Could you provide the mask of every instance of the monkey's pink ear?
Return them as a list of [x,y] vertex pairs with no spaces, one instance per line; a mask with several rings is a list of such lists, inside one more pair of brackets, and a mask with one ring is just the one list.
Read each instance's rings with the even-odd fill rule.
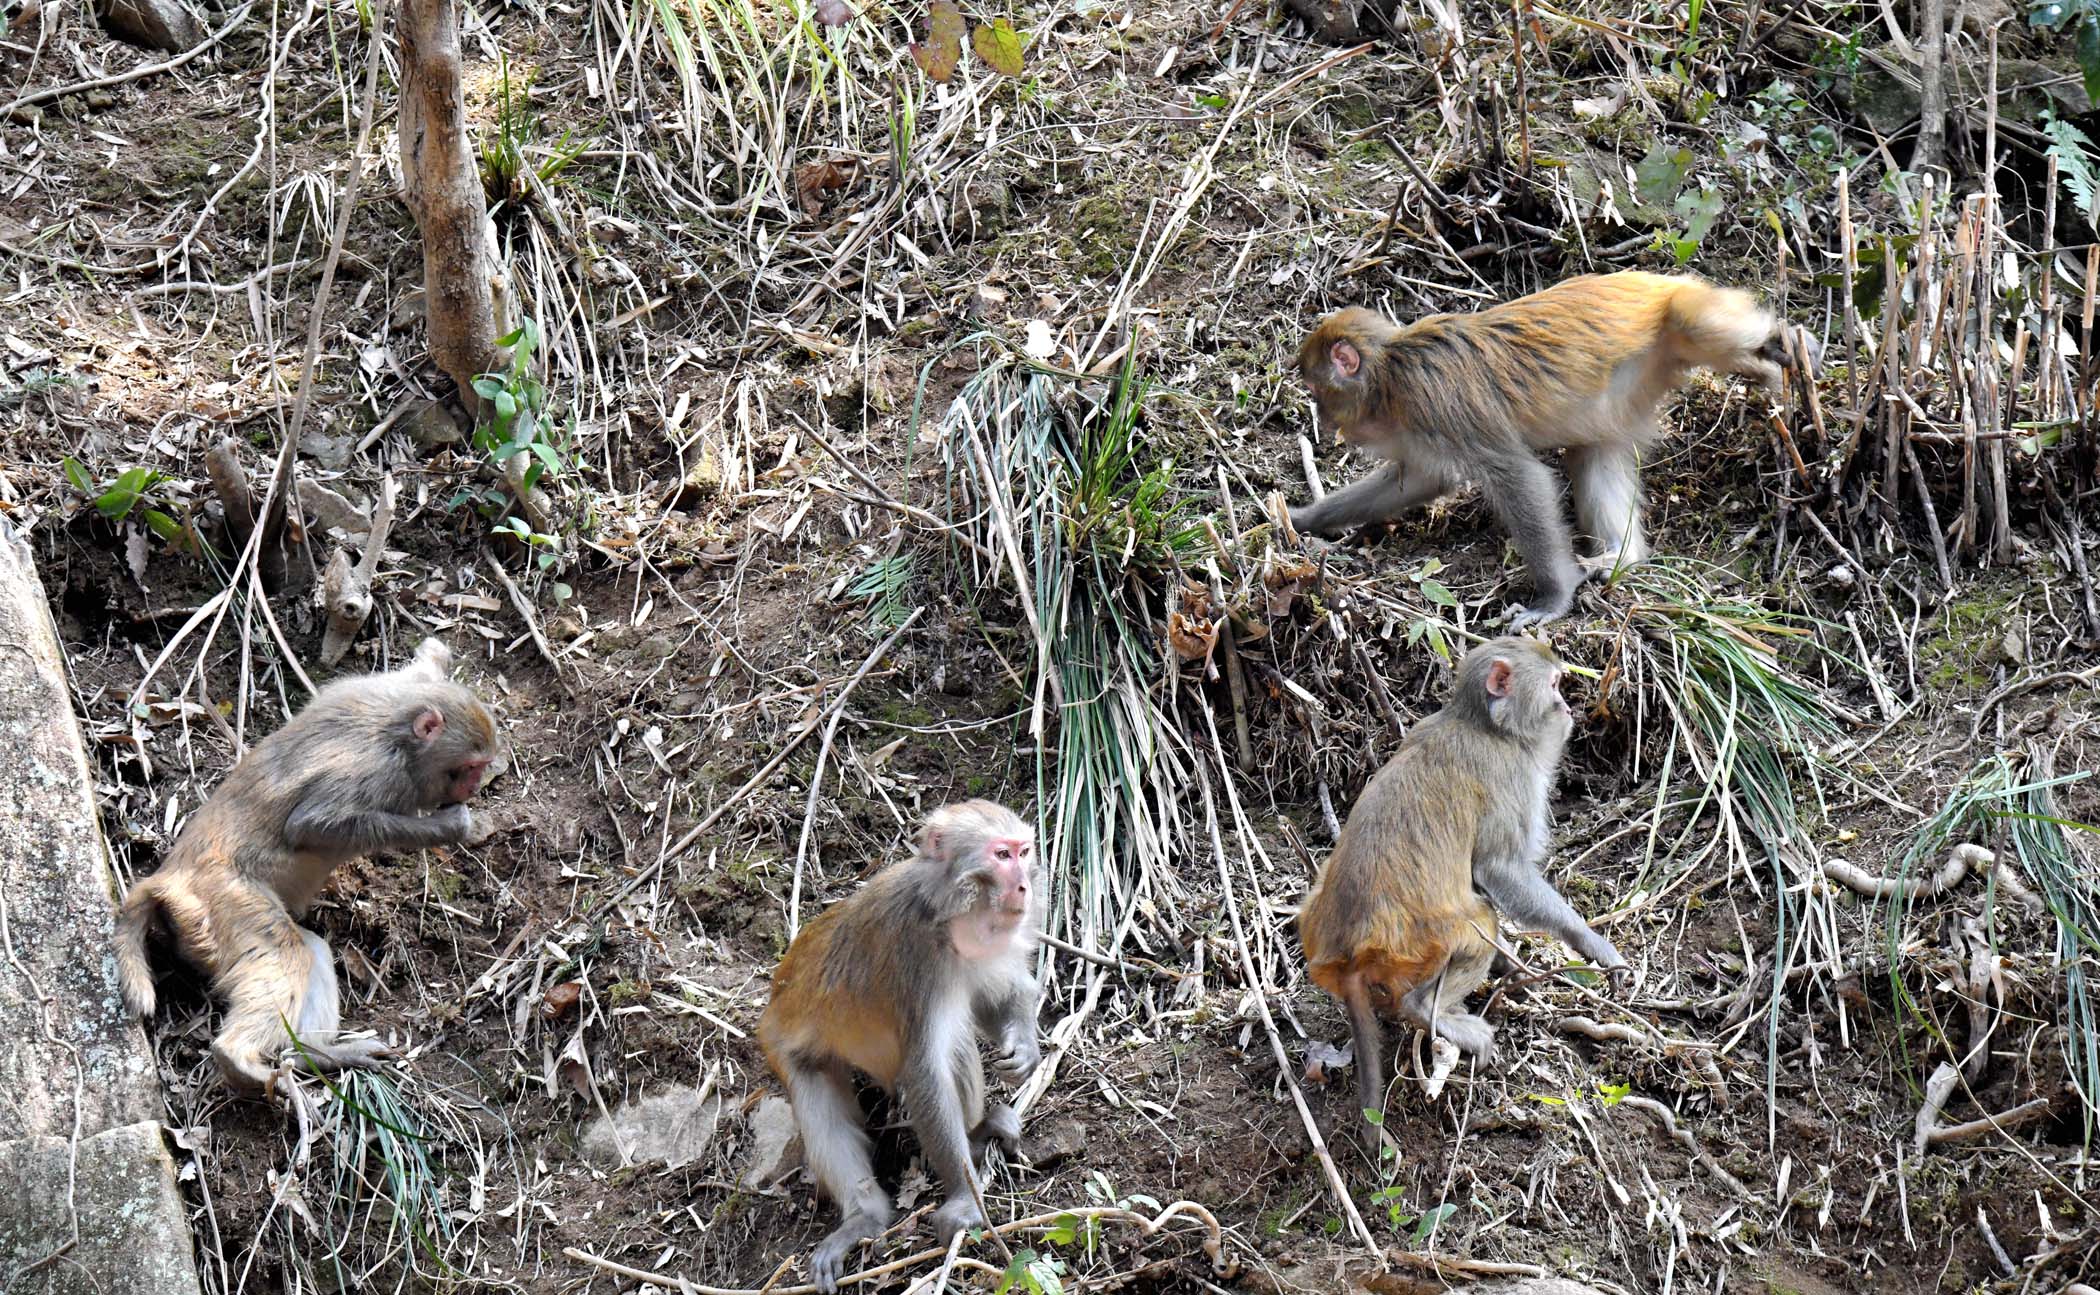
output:
[[1496,698],[1505,698],[1510,694],[1514,671],[1510,662],[1503,658],[1497,658],[1490,662],[1485,681],[1485,687],[1490,696]]
[[1346,340],[1337,340],[1330,345],[1329,355],[1331,368],[1335,376],[1340,379],[1354,379],[1361,369],[1362,361],[1361,353],[1354,344]]
[[418,740],[427,743],[442,733],[445,727],[445,719],[443,713],[435,707],[429,707],[421,711],[412,722],[412,732]]

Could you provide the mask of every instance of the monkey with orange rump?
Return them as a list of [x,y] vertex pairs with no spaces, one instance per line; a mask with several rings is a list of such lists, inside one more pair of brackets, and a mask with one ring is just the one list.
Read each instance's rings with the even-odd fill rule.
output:
[[485,835],[466,802],[478,792],[499,740],[491,715],[468,689],[450,680],[451,653],[433,638],[400,670],[330,682],[288,723],[252,748],[181,830],[163,867],[131,888],[119,908],[116,930],[116,965],[125,1002],[142,1018],[153,1013],[157,998],[148,955],[149,935],[165,935],[229,1005],[211,1052],[226,1081],[240,1088],[267,1089],[273,1084],[294,1031],[310,1062],[323,1071],[373,1066],[393,1052],[378,1040],[341,1040],[339,991],[328,942],[297,924],[337,865],[364,854],[475,842]]
[[1343,1002],[1351,1023],[1362,1107],[1384,1109],[1382,1011],[1393,1013],[1479,1059],[1491,1056],[1494,1030],[1484,1019],[1463,1010],[1464,999],[1484,981],[1495,952],[1496,910],[1521,927],[1548,930],[1600,967],[1616,971],[1626,964],[1613,944],[1595,933],[1538,871],[1549,845],[1549,795],[1573,717],[1559,689],[1564,668],[1545,643],[1513,635],[1476,647],[1461,660],[1452,697],[1443,709],[1415,727],[1360,795],[1298,918],[1311,980]]
[[1296,528],[1325,536],[1393,519],[1473,481],[1519,552],[1535,585],[1533,599],[1510,621],[1512,630],[1564,616],[1585,576],[1576,560],[1553,480],[1538,454],[1562,449],[1578,524],[1598,547],[1587,576],[1608,574],[1646,559],[1639,484],[1640,458],[1657,439],[1657,409],[1696,367],[1741,374],[1776,389],[1797,335],[1813,371],[1821,351],[1814,339],[1758,307],[1749,294],[1692,278],[1629,272],[1574,277],[1540,292],[1468,315],[1432,315],[1403,326],[1359,306],[1329,314],[1304,340],[1296,362],[1327,428],[1388,461],[1367,476],[1289,515]]
[[890,1199],[876,1179],[852,1077],[857,1070],[902,1100],[923,1154],[948,1193],[930,1221],[935,1238],[945,1244],[960,1228],[987,1225],[974,1163],[989,1141],[1016,1148],[1021,1124],[1011,1105],[986,1102],[979,1039],[992,1040],[996,1070],[1018,1083],[1041,1059],[1036,1037],[1039,991],[1028,966],[1041,921],[1033,828],[1009,810],[989,801],[973,800],[939,808],[923,824],[913,857],[876,873],[857,893],[825,910],[800,931],[777,970],[757,1034],[769,1063],[788,1091],[809,1167],[842,1212],[842,1221],[818,1245],[810,1261],[811,1278],[821,1291],[835,1291],[850,1253],[891,1225]]

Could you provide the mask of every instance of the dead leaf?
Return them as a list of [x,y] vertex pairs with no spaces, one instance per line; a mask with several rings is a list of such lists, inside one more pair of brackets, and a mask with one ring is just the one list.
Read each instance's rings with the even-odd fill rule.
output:
[[1055,354],[1055,338],[1049,323],[1041,319],[1029,319],[1025,327],[1024,352],[1031,358],[1041,361],[1047,361]]
[[834,28],[842,26],[853,19],[856,15],[846,0],[816,0],[813,10],[813,14],[819,23],[825,26]]
[[562,1020],[576,1009],[582,992],[582,982],[571,980],[553,986],[546,993],[540,1011],[542,1018],[548,1021]]
[[964,19],[952,0],[934,0],[928,10],[928,37],[924,44],[913,43],[909,48],[912,57],[926,75],[938,82],[945,83],[950,80],[960,60],[963,34],[967,31]]
[[1266,594],[1267,613],[1270,618],[1281,618],[1289,616],[1295,603],[1318,570],[1313,563],[1300,555],[1272,554],[1270,561],[1263,566],[1262,579]]
[[126,560],[134,581],[143,589],[147,568],[147,545],[145,528],[136,525],[126,527],[125,548]]
[[578,1097],[588,1101],[592,1092],[593,1078],[580,1029],[572,1038],[555,1062],[555,1076]]
[[1328,1082],[1328,1071],[1349,1067],[1353,1061],[1353,1049],[1336,1047],[1323,1041],[1314,1041],[1309,1045],[1304,1072],[1304,1082],[1313,1085],[1323,1085]]
[[805,216],[814,219],[820,215],[829,194],[847,187],[854,178],[855,164],[826,161],[805,163],[795,168],[794,181],[797,202]]
[[1217,621],[1213,618],[1192,616],[1179,610],[1169,615],[1168,638],[1176,653],[1185,661],[1207,660],[1216,646],[1219,628]]

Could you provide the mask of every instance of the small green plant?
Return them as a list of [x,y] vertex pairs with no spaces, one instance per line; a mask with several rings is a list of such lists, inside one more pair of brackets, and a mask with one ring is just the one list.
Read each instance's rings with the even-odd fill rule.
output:
[[[108,482],[97,485],[84,466],[70,455],[63,460],[63,470],[71,486],[90,499],[97,512],[110,522],[123,523],[134,516],[173,549],[198,557],[210,551],[187,518],[187,509],[165,496],[160,488],[175,479],[166,474],[143,466],[127,469]],[[174,514],[180,510],[185,516],[180,521]]]
[[1064,1262],[1054,1256],[1040,1255],[1032,1249],[1025,1249],[1016,1253],[995,1290],[995,1295],[1003,1295],[1010,1290],[1019,1289],[1033,1295],[1063,1295],[1064,1288],[1060,1279],[1066,1270]]
[[11,408],[22,404],[35,397],[61,390],[84,388],[84,383],[77,375],[41,368],[28,370],[15,385],[0,387],[0,408]]
[[2046,154],[2057,161],[2059,182],[2092,229],[2100,230],[2100,170],[2100,149],[2096,149],[2095,142],[2075,124],[2052,111],[2046,111],[2042,117],[2042,130],[2050,142]]
[[901,553],[880,559],[871,565],[848,593],[854,597],[871,599],[870,617],[877,626],[893,628],[903,624],[911,609],[905,595],[916,574],[915,560],[909,555]]
[[[533,373],[533,361],[541,338],[536,323],[527,317],[511,332],[498,339],[497,345],[509,349],[509,363],[502,373],[482,373],[472,385],[485,404],[489,421],[477,427],[471,439],[475,448],[488,456],[516,495],[528,495],[565,474],[566,466],[560,445],[550,436],[545,385]],[[493,533],[514,538],[533,552],[536,569],[545,573],[563,558],[565,547],[560,536],[538,532],[526,518],[510,511],[512,496],[499,487],[491,485],[462,488],[448,504],[452,509],[468,503],[493,521]],[[566,584],[554,585],[556,600],[566,599],[572,593]],[[523,455],[522,465],[511,463]]]
[[[537,114],[532,111],[528,80],[513,85],[506,60],[501,60],[493,135],[484,141],[479,152],[481,181],[494,211],[523,204],[534,189],[546,185],[571,166],[588,146],[588,141],[575,140],[567,129],[553,145],[540,146],[541,127]],[[537,163],[531,157],[535,152],[545,154]]]

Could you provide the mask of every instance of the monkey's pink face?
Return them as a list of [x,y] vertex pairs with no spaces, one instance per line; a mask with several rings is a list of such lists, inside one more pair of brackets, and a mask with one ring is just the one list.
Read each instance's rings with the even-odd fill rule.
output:
[[992,905],[1002,913],[1020,915],[1028,912],[1034,865],[1034,841],[1030,836],[993,837],[984,843],[984,866],[991,875]]
[[478,791],[490,762],[487,757],[473,757],[448,771],[444,799],[446,804],[461,804],[472,798]]

